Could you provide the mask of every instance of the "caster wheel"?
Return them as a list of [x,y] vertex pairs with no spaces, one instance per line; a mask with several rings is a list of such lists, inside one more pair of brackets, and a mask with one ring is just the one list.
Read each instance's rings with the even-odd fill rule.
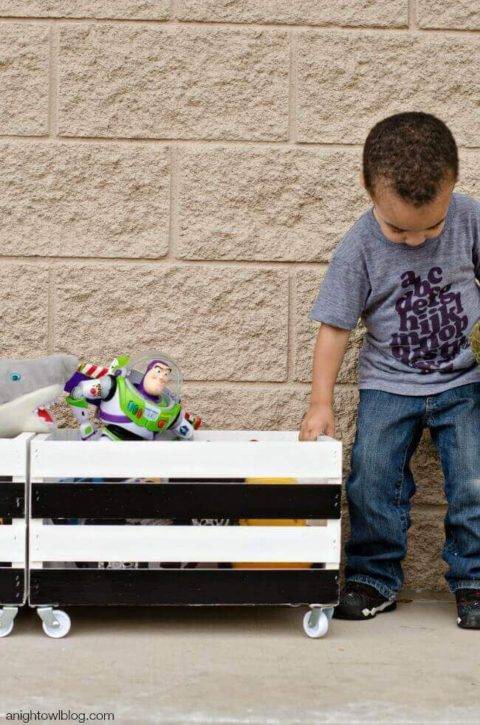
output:
[[14,622],[12,621],[5,625],[0,627],[0,638],[6,637],[10,635],[13,630],[14,626]]
[[328,632],[329,624],[329,620],[326,614],[321,610],[310,610],[304,615],[303,622],[303,627],[306,635],[311,638],[321,638]]
[[53,610],[54,622],[49,622],[43,621],[42,624],[43,630],[46,635],[52,638],[63,638],[69,633],[71,626],[71,621],[69,615],[65,612],[61,610]]

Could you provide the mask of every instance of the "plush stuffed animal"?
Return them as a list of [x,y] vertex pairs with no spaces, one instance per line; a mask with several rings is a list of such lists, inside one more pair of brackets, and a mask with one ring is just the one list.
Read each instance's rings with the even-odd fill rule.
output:
[[54,428],[55,422],[52,414],[47,407],[63,394],[64,385],[76,369],[79,363],[75,356],[64,354],[34,359],[0,359],[0,437],[14,437],[23,432],[48,433]]

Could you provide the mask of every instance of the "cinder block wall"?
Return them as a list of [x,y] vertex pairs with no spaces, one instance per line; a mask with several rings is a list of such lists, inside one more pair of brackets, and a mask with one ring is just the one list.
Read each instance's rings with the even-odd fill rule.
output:
[[[98,362],[137,348],[161,348],[178,357],[186,377],[185,398],[210,426],[297,428],[307,402],[315,327],[306,317],[335,243],[369,203],[358,182],[362,141],[371,125],[384,116],[404,109],[434,112],[450,124],[462,149],[461,189],[476,195],[479,183],[480,88],[478,83],[480,0],[110,0],[0,0],[0,186],[1,356],[17,356],[69,351]],[[414,508],[406,585],[421,589],[444,588],[440,559],[444,510],[441,474],[427,439],[415,459],[419,488]],[[361,332],[355,332],[336,392],[338,431],[346,444],[346,462],[354,431],[356,397],[355,362]]]

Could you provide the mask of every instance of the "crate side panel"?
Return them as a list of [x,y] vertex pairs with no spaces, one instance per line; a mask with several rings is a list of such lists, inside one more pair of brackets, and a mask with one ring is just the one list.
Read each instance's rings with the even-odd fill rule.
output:
[[[341,443],[331,440],[315,442],[269,441],[255,443],[242,441],[192,441],[127,442],[115,443],[107,441],[94,442],[34,440],[32,444],[31,463],[31,479],[75,477],[189,477],[203,478],[218,477],[226,478],[263,477],[323,478],[339,480],[341,476]],[[88,445],[88,456],[84,447]],[[115,456],[111,454],[114,445]]]
[[22,434],[14,438],[0,438],[0,476],[9,477],[14,477],[19,479],[26,480],[28,443],[33,436],[32,434]]
[[25,483],[15,483],[3,481],[0,480],[0,518],[24,518],[25,514]]
[[23,569],[13,568],[6,568],[0,567],[0,606],[10,605],[21,606],[25,601],[25,574]]
[[136,570],[51,570],[32,570],[30,584],[30,602],[33,606],[48,603],[60,606],[91,605],[245,605],[336,604],[338,597],[338,571],[330,570]]
[[[32,518],[159,518],[184,519],[193,518],[271,518],[327,519],[340,517],[341,485],[319,484],[248,485],[225,482],[220,484],[213,482],[151,484],[119,483],[32,483]],[[0,483],[0,514],[2,488]]]
[[10,562],[25,563],[25,556],[26,532],[23,520],[21,524],[0,525],[0,558],[2,562]]
[[30,556],[32,562],[86,561],[119,561],[176,562],[180,561],[255,562],[338,562],[340,549],[340,520],[330,521],[327,526],[260,526],[256,527],[240,526],[120,526],[112,525],[86,526],[44,525],[40,520],[32,519],[30,527]]

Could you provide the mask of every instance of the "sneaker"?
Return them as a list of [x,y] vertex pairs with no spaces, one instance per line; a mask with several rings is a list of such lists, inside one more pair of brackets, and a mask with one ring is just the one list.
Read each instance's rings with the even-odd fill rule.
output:
[[480,589],[458,589],[455,594],[457,605],[457,623],[459,627],[471,629],[480,629]]
[[334,617],[339,619],[358,620],[372,619],[379,613],[392,611],[396,609],[396,603],[395,598],[388,599],[379,593],[377,589],[369,585],[352,581],[347,583],[341,594],[339,604],[334,610]]

